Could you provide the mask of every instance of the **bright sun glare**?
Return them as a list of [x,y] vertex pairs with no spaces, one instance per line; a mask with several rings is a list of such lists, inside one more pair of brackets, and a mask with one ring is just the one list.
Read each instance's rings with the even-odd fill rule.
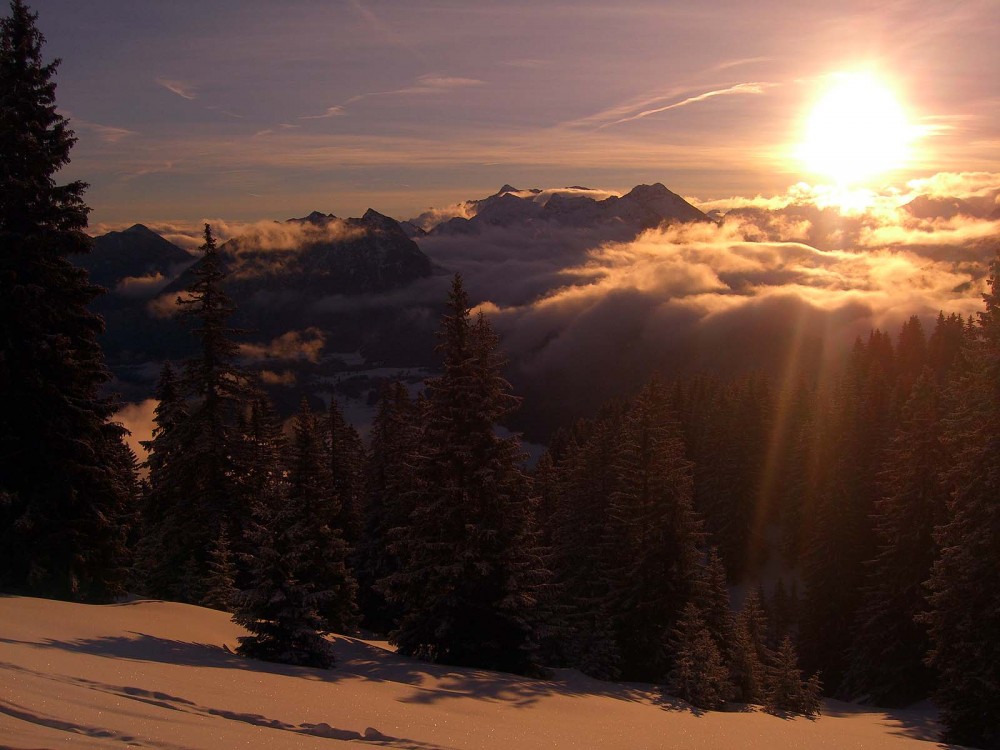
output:
[[798,146],[797,155],[809,171],[832,179],[844,186],[858,183],[904,165],[908,161],[914,130],[902,106],[891,89],[882,81],[868,73],[839,73],[831,76],[831,85],[821,96],[809,115],[805,125],[805,138]]

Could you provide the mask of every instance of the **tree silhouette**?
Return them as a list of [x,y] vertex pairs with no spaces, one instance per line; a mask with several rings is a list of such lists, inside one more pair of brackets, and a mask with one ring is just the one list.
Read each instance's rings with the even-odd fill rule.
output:
[[123,427],[108,423],[115,403],[98,392],[110,378],[97,338],[104,324],[86,308],[99,292],[67,258],[90,250],[90,240],[84,233],[89,209],[83,201],[84,182],[57,185],[53,176],[67,163],[75,138],[67,120],[56,111],[54,76],[59,60],[44,65],[41,54],[44,38],[35,24],[37,17],[19,0],[12,0],[10,16],[0,21],[0,392],[5,400],[0,413],[0,586],[74,599],[105,600],[122,593],[128,564],[127,529],[133,521],[136,486],[134,457],[122,443]]

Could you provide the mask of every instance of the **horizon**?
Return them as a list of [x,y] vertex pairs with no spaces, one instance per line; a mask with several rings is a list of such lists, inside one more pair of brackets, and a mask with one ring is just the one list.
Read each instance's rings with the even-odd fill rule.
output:
[[[40,0],[30,5],[46,38],[45,59],[61,58],[56,98],[79,139],[64,177],[87,179],[92,225],[195,221],[214,215],[237,221],[297,216],[312,210],[358,217],[367,207],[400,219],[490,193],[505,182],[523,188],[580,185],[623,193],[635,185],[660,182],[692,202],[782,194],[800,182],[878,189],[941,173],[999,172],[996,87],[980,70],[996,36],[997,20],[989,2],[898,4],[877,10],[855,2],[838,9],[788,8],[776,1],[752,8],[731,1],[710,10],[637,0],[611,10],[594,3],[547,6],[488,2],[469,7],[448,0],[415,6],[397,2],[292,3],[276,7],[260,1],[136,6],[113,0],[95,7],[62,0]],[[873,175],[830,174],[846,161],[875,162],[893,152]],[[825,107],[845,116],[831,133],[814,122]],[[845,102],[865,102],[878,122],[842,112]],[[854,133],[848,156],[829,142],[848,129]],[[837,98],[837,86],[856,82]]]

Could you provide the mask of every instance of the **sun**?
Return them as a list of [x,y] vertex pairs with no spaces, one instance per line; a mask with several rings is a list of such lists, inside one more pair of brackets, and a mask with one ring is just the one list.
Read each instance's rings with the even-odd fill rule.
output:
[[841,186],[856,185],[884,173],[904,166],[909,160],[914,130],[903,107],[890,87],[874,75],[865,73],[837,73],[829,76],[830,83],[810,112],[805,123],[804,139],[798,146],[796,154],[808,171],[832,180]]

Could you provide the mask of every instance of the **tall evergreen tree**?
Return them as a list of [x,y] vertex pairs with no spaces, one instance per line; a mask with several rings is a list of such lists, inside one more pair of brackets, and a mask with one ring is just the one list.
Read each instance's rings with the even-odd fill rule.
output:
[[982,312],[965,356],[967,371],[956,386],[953,411],[946,423],[945,437],[952,450],[952,466],[946,477],[953,490],[947,506],[946,522],[937,528],[935,538],[941,551],[930,576],[930,610],[928,616],[932,648],[928,662],[940,674],[936,694],[949,741],[990,749],[1000,748],[1000,722],[996,708],[1000,705],[1000,578],[1000,370],[1000,252],[990,265],[989,292],[984,297],[986,310]]
[[402,561],[394,546],[400,538],[404,538],[409,525],[410,507],[413,498],[412,485],[419,434],[417,413],[402,382],[394,382],[383,388],[371,429],[371,445],[367,479],[368,497],[366,505],[364,530],[357,554],[358,598],[363,626],[377,632],[387,633],[397,625],[400,612],[398,607],[387,601],[382,585],[402,570]]
[[115,403],[99,395],[99,388],[110,379],[97,338],[104,324],[86,308],[99,292],[67,258],[90,250],[90,240],[84,233],[89,209],[83,201],[84,182],[57,185],[54,176],[67,163],[75,138],[67,120],[56,111],[54,75],[59,61],[43,64],[41,51],[44,39],[36,25],[37,18],[21,0],[11,0],[10,15],[0,21],[0,391],[5,399],[0,417],[0,586],[74,599],[105,600],[122,593],[128,559],[127,532],[134,514],[135,468],[122,444],[123,428],[109,422]]
[[443,375],[428,382],[429,400],[416,471],[418,484],[409,526],[399,544],[405,568],[387,581],[391,598],[402,607],[402,618],[391,638],[402,653],[441,662],[522,672],[535,670],[534,649],[529,625],[538,563],[531,555],[529,516],[525,478],[518,465],[521,459],[516,439],[496,436],[496,422],[517,404],[502,373],[497,339],[484,317],[472,321],[460,277],[456,275],[442,323],[439,350],[443,356]]
[[247,477],[240,472],[241,432],[238,425],[253,394],[248,377],[235,363],[238,347],[234,339],[238,331],[227,325],[234,308],[223,287],[226,272],[209,224],[204,229],[203,257],[193,269],[194,280],[186,296],[178,299],[184,317],[200,344],[198,354],[186,361],[183,376],[176,386],[161,382],[160,391],[167,404],[158,411],[157,433],[151,444],[149,517],[145,532],[157,553],[148,557],[154,565],[149,575],[154,594],[187,600],[192,587],[179,581],[176,574],[190,564],[202,575],[207,573],[209,552],[215,541],[215,534],[221,531],[240,548],[243,543],[251,509],[241,484]]
[[241,594],[233,619],[253,634],[241,639],[240,653],[253,658],[317,667],[330,667],[333,663],[333,654],[322,634],[352,630],[356,622],[355,583],[346,566],[348,547],[334,523],[339,510],[329,479],[329,466],[320,428],[307,403],[304,399],[296,419],[289,451],[287,493],[281,502],[256,504],[249,532],[253,550],[247,556],[250,587]]
[[785,636],[774,655],[773,660],[767,671],[765,695],[765,706],[772,711],[784,711],[801,714],[805,716],[814,716],[819,713],[822,687],[818,675],[815,674],[807,680],[803,680],[799,667],[797,654],[790,637]]
[[880,541],[879,554],[870,564],[869,581],[852,646],[852,661],[844,692],[849,695],[868,695],[877,705],[906,705],[926,696],[930,692],[932,675],[923,662],[929,646],[925,625],[914,620],[926,607],[924,584],[937,553],[932,530],[944,521],[947,489],[939,476],[947,462],[941,439],[941,410],[936,381],[929,368],[916,383],[889,451],[881,478],[884,495],[876,504],[876,529]]
[[365,474],[365,452],[364,445],[356,429],[345,420],[343,413],[336,399],[332,399],[328,413],[328,444],[331,484],[340,504],[340,511],[336,524],[341,530],[346,541],[353,547],[359,542],[364,524]]
[[320,427],[307,402],[304,398],[295,420],[289,454],[287,475],[288,493],[285,503],[298,510],[296,521],[300,526],[301,567],[295,572],[304,583],[315,586],[324,595],[316,606],[329,631],[352,632],[357,624],[356,583],[347,565],[350,549],[338,524],[341,513],[339,498],[334,490]]
[[670,644],[670,649],[674,655],[674,663],[669,675],[668,686],[670,693],[687,701],[695,707],[705,709],[720,709],[732,695],[732,685],[721,655],[695,603],[686,604],[677,622]]
[[660,383],[654,380],[642,390],[627,414],[619,440],[616,465],[617,483],[611,498],[611,521],[606,530],[612,537],[606,542],[619,562],[614,568],[615,585],[608,591],[622,659],[622,672],[628,679],[661,680],[670,668],[671,656],[664,649],[684,606],[695,595],[694,584],[699,571],[697,544],[701,536],[700,525],[692,509],[691,467],[685,456],[680,431],[670,411],[667,393]]

